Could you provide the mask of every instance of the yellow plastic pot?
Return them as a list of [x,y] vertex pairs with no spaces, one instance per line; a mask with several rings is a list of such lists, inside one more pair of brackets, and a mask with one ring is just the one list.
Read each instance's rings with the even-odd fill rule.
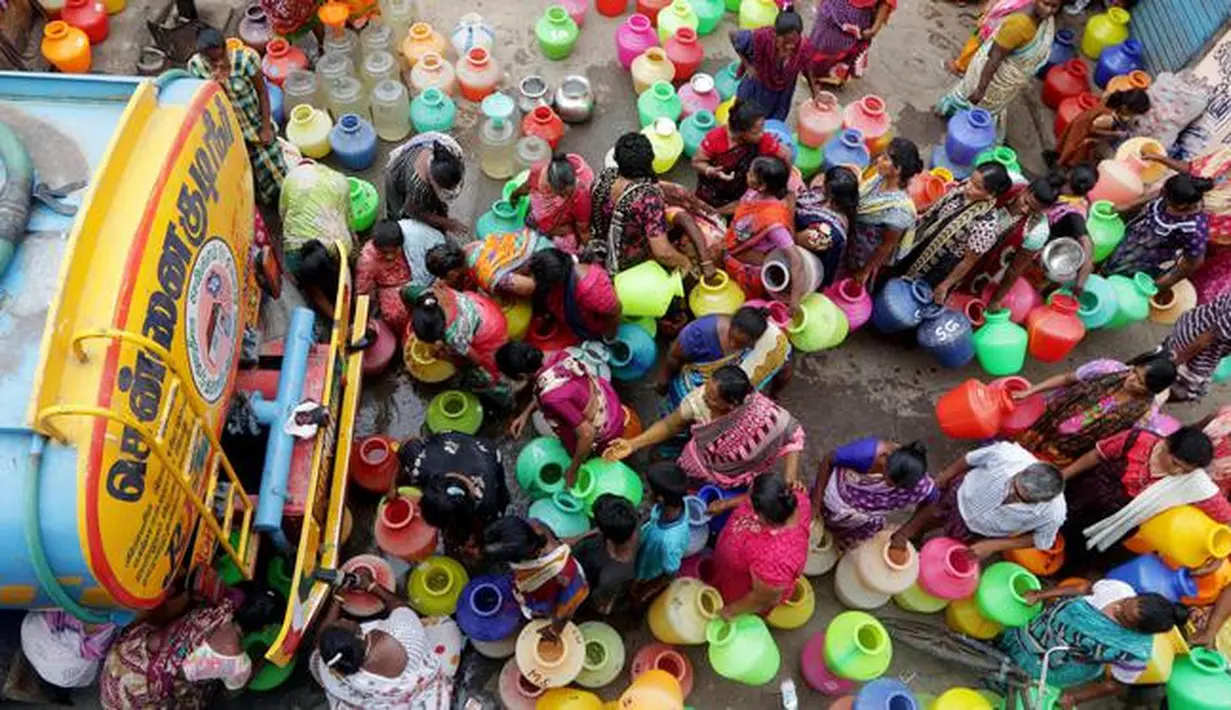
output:
[[1225,558],[1231,555],[1231,528],[1215,522],[1199,509],[1189,504],[1171,508],[1151,518],[1141,525],[1137,534],[1125,541],[1126,547],[1135,552],[1158,552],[1170,567],[1198,568],[1211,558]]
[[683,694],[677,679],[666,671],[659,669],[651,669],[639,675],[628,689],[621,695],[618,707],[622,710],[683,710]]
[[745,300],[745,295],[740,287],[722,270],[716,272],[712,281],[703,279],[693,288],[688,297],[689,306],[695,316],[699,318],[713,314],[733,314],[742,306]]
[[446,381],[455,375],[457,371],[456,366],[448,360],[436,358],[431,347],[418,341],[412,331],[407,331],[403,353],[405,364],[408,371],[415,379],[427,383],[438,383]]
[[524,299],[501,298],[496,299],[506,317],[508,338],[511,341],[521,341],[528,331],[532,313],[532,307],[529,301]]
[[601,710],[603,706],[601,699],[593,693],[573,688],[554,688],[547,691],[536,701],[535,710]]
[[945,691],[933,701],[927,710],[992,710],[993,706],[983,695],[973,689],[962,687],[955,687]]
[[944,609],[949,601],[932,596],[924,591],[916,583],[904,591],[893,595],[893,599],[898,606],[907,611],[926,614],[936,613]]
[[813,616],[815,609],[815,594],[811,584],[806,577],[800,577],[795,581],[790,596],[783,602],[773,608],[765,619],[771,627],[782,629],[795,629],[804,626]]
[[948,626],[953,630],[976,639],[989,640],[1000,634],[1004,627],[1000,624],[986,618],[979,611],[973,597],[950,602],[945,611],[945,619]]
[[469,580],[468,574],[462,565],[451,558],[443,556],[433,556],[427,558],[412,571],[407,585],[410,607],[423,616],[450,616],[456,611],[458,600],[463,589]]

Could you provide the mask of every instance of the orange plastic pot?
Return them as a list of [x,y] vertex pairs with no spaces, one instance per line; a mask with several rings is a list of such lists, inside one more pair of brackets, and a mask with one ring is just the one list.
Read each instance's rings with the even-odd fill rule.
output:
[[1005,559],[1018,564],[1035,574],[1041,576],[1049,576],[1055,574],[1065,563],[1065,540],[1063,536],[1057,534],[1056,541],[1049,550],[1040,550],[1036,548],[1018,549],[1004,552]]
[[1231,582],[1231,563],[1224,559],[1221,564],[1215,571],[1208,574],[1193,577],[1197,587],[1197,593],[1193,596],[1181,598],[1181,603],[1190,607],[1206,606],[1214,603],[1222,592]]

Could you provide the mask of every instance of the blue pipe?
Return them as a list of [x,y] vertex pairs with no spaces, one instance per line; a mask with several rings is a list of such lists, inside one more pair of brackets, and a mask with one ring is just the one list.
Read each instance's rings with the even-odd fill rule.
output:
[[297,307],[293,312],[285,341],[283,357],[276,397],[272,402],[265,401],[258,392],[252,394],[251,404],[258,421],[270,428],[255,517],[255,527],[258,532],[268,535],[279,551],[290,550],[290,544],[281,527],[284,506],[287,496],[287,483],[295,439],[285,432],[284,424],[301,401],[309,353],[314,342],[315,313],[307,308]]

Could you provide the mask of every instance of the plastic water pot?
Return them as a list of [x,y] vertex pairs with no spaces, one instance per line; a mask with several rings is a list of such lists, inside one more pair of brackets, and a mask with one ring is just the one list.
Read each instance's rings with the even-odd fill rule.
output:
[[1085,111],[1098,107],[1099,99],[1093,94],[1086,90],[1079,94],[1067,97],[1062,101],[1056,111],[1056,115],[1053,124],[1053,132],[1058,142],[1069,124],[1079,115]]
[[546,619],[531,620],[519,634],[515,656],[516,664],[529,683],[540,688],[562,687],[572,682],[581,672],[585,657],[585,640],[579,628],[571,622],[567,623],[556,641],[543,638],[541,630],[553,622]]
[[844,341],[849,331],[849,327],[844,313],[826,296],[812,291],[804,296],[787,329],[788,336],[793,346],[803,352],[811,352],[836,347]]
[[870,681],[884,674],[892,659],[892,646],[889,634],[877,619],[871,615],[861,611],[846,611],[835,616],[825,631],[824,656],[826,665],[833,674],[841,678],[862,682]]
[[840,555],[831,535],[827,533],[820,521],[814,519],[810,526],[809,546],[808,555],[804,570],[804,575],[813,577],[825,574],[835,566]]
[[973,558],[967,546],[953,538],[937,537],[927,541],[919,551],[919,575],[917,583],[924,592],[940,599],[949,600],[963,599],[973,595],[978,585],[979,573],[978,563]]
[[988,640],[995,638],[1004,630],[1004,626],[982,615],[977,606],[973,597],[950,601],[945,611],[945,620],[950,629],[975,639]]
[[805,682],[809,687],[818,692],[831,697],[847,694],[854,690],[855,685],[852,681],[836,676],[826,666],[824,655],[825,635],[824,631],[818,631],[810,637],[803,647],[801,654],[801,673]]
[[916,175],[909,181],[907,191],[912,200],[917,212],[921,214],[947,193],[948,185],[944,180],[933,174],[924,172]]
[[1033,309],[1027,319],[1028,349],[1031,356],[1043,362],[1052,363],[1062,361],[1082,339],[1085,335],[1086,327],[1077,314],[1079,307],[1077,299],[1065,293],[1056,293],[1049,300],[1049,304]]
[[1168,325],[1174,324],[1182,315],[1197,306],[1198,296],[1195,288],[1189,280],[1182,279],[1169,288],[1160,290],[1150,301],[1150,312],[1149,319],[1153,322]]
[[1126,140],[1117,147],[1115,156],[1117,160],[1124,162],[1134,169],[1140,174],[1143,181],[1148,184],[1156,182],[1165,176],[1169,170],[1165,165],[1152,161],[1146,161],[1143,156],[1150,155],[1166,155],[1166,150],[1162,143],[1151,137],[1138,136]]
[[735,61],[724,66],[715,77],[716,88],[719,93],[720,97],[724,102],[733,98],[737,91],[740,80],[736,73],[740,65],[740,61]]
[[535,32],[541,52],[549,60],[561,60],[567,58],[571,53],[579,35],[579,28],[564,6],[554,5],[548,7],[535,26]]
[[707,651],[708,658],[716,673],[730,680],[752,686],[765,685],[777,675],[781,660],[779,650],[764,621],[759,617],[748,614],[742,614],[730,620],[712,619],[707,626],[706,637],[709,644]]
[[918,326],[922,318],[922,307],[933,300],[932,290],[926,282],[892,277],[875,297],[871,319],[874,326],[883,333],[893,333],[912,329]]
[[1167,703],[1169,710],[1212,710],[1226,707],[1227,701],[1231,696],[1231,677],[1227,672],[1227,663],[1217,652],[1203,648],[1194,648],[1188,655],[1176,660],[1166,687]]
[[[1009,319],[1014,323],[1020,324],[1024,322],[1030,311],[1042,304],[1042,298],[1030,283],[1024,278],[1018,278],[1012,284],[1002,300],[1002,307],[1009,309]],[[984,303],[990,302],[996,287],[990,283],[981,294]]]
[[[376,555],[364,554],[349,558],[341,567],[339,571],[356,574],[362,570],[371,574],[374,581],[390,592],[395,591],[396,579],[388,562]],[[350,615],[361,618],[372,616],[380,612],[385,608],[383,602],[373,594],[359,589],[350,589],[342,592],[343,608]]]
[[820,148],[837,132],[843,127],[843,113],[837,97],[828,91],[818,92],[815,98],[804,101],[799,105],[797,117],[797,126],[800,142],[804,145],[815,148]]
[[1090,60],[1097,60],[1104,49],[1124,42],[1129,36],[1130,13],[1122,8],[1114,7],[1105,12],[1092,15],[1086,22],[1080,45],[1082,53]]
[[1094,247],[1092,259],[1095,263],[1099,263],[1111,255],[1123,240],[1125,229],[1125,224],[1116,211],[1112,203],[1106,200],[1093,202],[1087,217],[1087,230]]
[[888,113],[886,103],[881,97],[869,94],[847,105],[843,110],[843,128],[858,130],[870,152],[875,153],[883,148],[883,144],[890,135],[892,119]]
[[[766,256],[761,269],[762,281],[766,290],[774,298],[781,301],[788,300],[790,292],[797,287],[792,281],[790,254],[786,248],[776,248]],[[823,265],[819,258],[809,250],[795,245],[789,248],[797,254],[801,263],[801,273],[798,278],[803,282],[799,287],[802,293],[809,293],[818,289],[825,276]]]
[[1179,602],[1182,597],[1191,596],[1197,594],[1197,586],[1186,568],[1173,569],[1164,563],[1161,558],[1153,554],[1144,554],[1114,568],[1106,574],[1106,578],[1122,581],[1130,585],[1138,594],[1153,593],[1159,594],[1174,602]]
[[[665,52],[675,68],[675,80],[680,81],[685,81],[696,74],[701,65],[704,58],[704,48],[698,38],[698,34],[694,28],[680,27],[663,41],[663,47]],[[670,10],[677,6],[688,6],[686,1],[673,3]],[[661,40],[662,34],[662,23],[659,27]]]
[[810,180],[820,172],[823,162],[823,151],[819,148],[813,148],[802,145],[797,137],[792,139],[791,149],[795,156],[792,164],[800,171],[801,177],[805,180]]
[[682,297],[684,293],[681,274],[677,271],[668,272],[655,261],[647,261],[617,273],[613,280],[617,296],[620,301],[623,315],[631,317],[646,317],[659,318],[666,314],[674,298]]
[[1188,606],[1206,606],[1215,602],[1221,593],[1231,582],[1231,562],[1224,559],[1215,571],[1202,575],[1192,577],[1197,591],[1193,594],[1182,597],[1180,602]]
[[1199,509],[1189,504],[1168,509],[1143,523],[1136,534],[1124,542],[1127,548],[1136,552],[1158,552],[1169,565],[1176,567],[1199,568],[1210,558],[1225,558],[1231,554],[1231,528],[1215,522]]
[[352,453],[349,469],[351,480],[364,489],[378,493],[385,493],[389,490],[398,471],[399,464],[395,454],[396,442],[391,438],[381,435],[372,435],[359,440]]
[[651,605],[647,616],[651,632],[656,639],[664,643],[676,645],[698,645],[706,642],[705,631],[709,622],[717,618],[723,604],[722,598],[716,589],[698,579],[687,577],[678,577],[657,597]]
[[622,23],[615,33],[615,38],[617,58],[625,70],[631,69],[633,61],[649,48],[659,46],[659,41],[650,19],[643,14],[633,14]]
[[1043,78],[1048,70],[1055,65],[1064,63],[1075,57],[1077,50],[1076,45],[1077,37],[1074,31],[1067,28],[1056,30],[1054,41],[1048,59],[1036,73],[1037,78]]
[[1006,551],[1004,555],[1006,560],[1020,565],[1035,575],[1045,577],[1053,575],[1063,567],[1066,557],[1066,545],[1065,538],[1058,534],[1051,548],[1044,550],[1040,550],[1036,548],[1024,548]]
[[521,673],[516,658],[510,658],[502,668],[498,681],[498,689],[502,706],[508,710],[536,710],[537,700],[544,695],[544,689],[534,684]]
[[1090,330],[1106,327],[1115,316],[1118,309],[1116,290],[1107,279],[1096,274],[1091,274],[1087,279],[1082,293],[1078,300],[1079,304],[1078,316],[1086,326]]
[[490,642],[506,639],[517,631],[522,621],[519,605],[513,595],[511,574],[481,575],[470,580],[463,588],[457,604],[456,620],[460,629],[469,639]]
[[1028,336],[1025,329],[1010,321],[1010,313],[1008,309],[1003,308],[995,311],[985,311],[985,324],[973,336],[976,357],[981,367],[990,375],[999,376],[1015,374],[1020,371],[1024,364],[1028,343]]
[[771,609],[765,620],[770,626],[780,629],[795,629],[804,626],[812,617],[815,610],[815,594],[811,584],[806,577],[799,577],[794,583],[791,593],[787,599]]
[[589,530],[590,524],[582,503],[572,495],[562,490],[547,497],[535,501],[529,506],[527,517],[539,520],[554,532],[561,539],[580,536]]
[[699,111],[713,112],[722,101],[716,89],[713,77],[708,74],[696,73],[678,91],[682,106],[682,115],[687,117]]
[[892,599],[902,609],[913,613],[930,614],[939,612],[946,607],[949,601],[932,596],[922,590],[917,583],[904,591],[893,595]]
[[755,29],[772,25],[776,19],[779,9],[775,0],[740,0],[739,5],[738,17],[740,29]]
[[1133,203],[1144,194],[1144,183],[1139,172],[1130,164],[1120,160],[1113,159],[1100,161],[1098,168],[1098,179],[1094,187],[1087,193],[1087,197],[1092,203],[1102,200],[1108,200],[1119,208]]
[[917,343],[931,354],[942,367],[953,369],[964,367],[975,355],[972,337],[972,327],[970,321],[961,313],[937,304],[933,303],[923,305],[922,319],[916,333]]
[[380,549],[388,554],[408,562],[416,562],[427,558],[435,551],[438,540],[438,531],[422,518],[417,503],[409,497],[399,494],[391,500],[383,500],[378,507],[374,528],[374,539]]
[[889,602],[891,595],[871,589],[863,583],[857,571],[854,559],[848,555],[844,555],[838,559],[834,576],[834,592],[839,601],[846,607],[854,609],[873,610],[881,607]]
[[609,493],[627,499],[635,506],[640,505],[643,497],[643,487],[639,476],[623,462],[612,462],[599,458],[593,458],[581,465],[579,469],[575,486],[571,493],[584,503],[587,514],[590,514],[595,500],[601,495]]
[[879,678],[868,683],[860,689],[856,695],[852,710],[918,710],[918,706],[909,688],[899,680],[891,678]]
[[678,121],[682,113],[682,102],[671,83],[666,81],[657,81],[639,95],[637,102],[638,115],[641,127],[645,127],[653,123],[656,119],[665,117],[673,121]]
[[824,145],[824,169],[828,169],[836,166],[852,166],[858,171],[862,171],[870,163],[870,155],[863,135],[860,131],[848,128],[832,135]]
[[994,145],[996,138],[996,121],[989,112],[981,108],[975,107],[957,112],[948,122],[945,143],[945,149],[949,159],[958,164],[971,164],[980,153]]
[[871,295],[863,285],[857,281],[848,278],[836,282],[825,290],[825,295],[843,312],[847,319],[849,330],[856,330],[864,325],[872,317],[873,303]]
[[912,544],[908,543],[905,550],[895,550],[890,546],[891,530],[882,530],[876,536],[852,549],[846,556],[850,558],[861,583],[867,588],[881,594],[892,595],[903,591],[916,582],[919,571],[919,558]]
[[[999,433],[1002,438],[1012,438],[1030,428],[1038,419],[1046,409],[1046,401],[1044,395],[1037,394],[1020,401],[1014,401],[1014,409],[1002,417]],[[1002,389],[1012,396],[1016,392],[1024,392],[1032,386],[1028,380],[1019,376],[1011,376],[995,380],[989,385],[995,389]]]
[[377,136],[375,130],[369,121],[355,114],[343,114],[330,132],[329,140],[335,159],[344,167],[350,170],[361,171],[371,166],[375,161]]
[[1045,105],[1055,111],[1064,99],[1088,91],[1090,84],[1089,69],[1083,61],[1075,58],[1064,63],[1053,66],[1045,75],[1042,99]]
[[713,314],[724,314],[729,315],[735,313],[745,301],[745,296],[742,290],[724,271],[719,270],[712,281],[703,279],[690,291],[688,299],[689,306],[695,317],[699,318]]
[[482,404],[472,392],[457,390],[450,390],[436,395],[429,404],[426,419],[427,429],[434,434],[451,431],[472,435],[478,431],[482,424],[484,413]]
[[681,693],[685,697],[691,692],[695,675],[690,661],[686,655],[669,645],[654,643],[642,647],[634,655],[630,664],[630,676],[634,682],[647,673],[657,671],[665,673],[677,683]]
[[[296,657],[292,656],[290,662],[282,667],[271,663],[263,664],[254,672],[245,689],[260,692],[271,690],[283,684],[295,670]],[[269,649],[274,644],[281,632],[281,624],[271,624],[258,631],[245,635],[242,640],[243,650],[252,658],[263,658]]]
[[1116,311],[1105,327],[1111,329],[1119,329],[1144,320],[1148,317],[1150,299],[1157,294],[1158,290],[1152,278],[1147,274],[1139,272],[1135,274],[1131,278],[1118,274],[1108,277],[1107,281],[1115,295]]
[[469,580],[468,574],[459,562],[449,557],[437,555],[427,558],[413,569],[407,583],[409,603],[412,609],[424,616],[451,616],[455,611],[463,589]]
[[[680,124],[679,131],[684,143],[684,155],[689,158],[695,156],[706,134],[717,125],[716,119],[711,111],[701,110],[687,116]],[[644,264],[657,262],[642,262]]]
[[980,693],[972,689],[963,687],[955,687],[947,690],[937,697],[927,710],[993,710],[993,704]]
[[455,122],[457,110],[456,104],[453,99],[440,89],[436,87],[429,87],[412,99],[410,115],[413,126],[420,133],[432,131],[447,131],[451,129]]
[[1119,44],[1107,47],[1100,52],[1094,73],[1094,82],[1100,88],[1105,88],[1110,80],[1116,76],[1125,75],[1135,70],[1143,69],[1143,45],[1137,39],[1129,39]]
[[519,216],[514,206],[508,201],[502,199],[494,202],[486,213],[480,216],[476,223],[475,232],[477,238],[482,239],[494,233],[518,232],[523,226],[523,221]]
[[981,615],[1006,627],[1017,627],[1025,625],[1042,611],[1042,603],[1027,604],[1023,595],[1028,591],[1039,591],[1042,585],[1036,576],[1019,565],[1009,562],[999,562],[990,566],[984,571],[975,594],[975,601]]
[[1003,417],[1015,408],[1007,392],[988,386],[974,379],[969,379],[940,397],[936,406],[936,417],[942,432],[951,438],[980,440],[992,437],[999,431]]
[[637,676],[631,685],[620,697],[617,707],[621,710],[682,710],[685,694],[677,680],[667,671],[657,668],[653,668]]
[[707,504],[701,499],[695,496],[685,496],[684,501],[686,515],[689,527],[689,539],[685,554],[685,558],[698,554],[706,547],[710,531],[709,526],[710,516],[707,511]]
[[662,48],[652,46],[640,54],[632,61],[631,74],[634,90],[638,95],[647,90],[657,81],[663,81],[672,82],[675,76],[675,68]]
[[538,437],[525,445],[517,455],[517,484],[525,493],[536,500],[564,490],[564,473],[572,462],[572,457],[557,437]]
[[622,672],[626,658],[626,649],[621,634],[609,625],[599,621],[590,621],[578,625],[585,642],[585,651],[582,669],[575,681],[578,685],[588,688],[599,688],[610,684]]
[[657,347],[653,338],[643,329],[635,325],[623,324],[618,327],[615,340],[610,344],[610,362],[613,377],[618,380],[627,381],[634,381],[645,377],[653,367],[657,358]]

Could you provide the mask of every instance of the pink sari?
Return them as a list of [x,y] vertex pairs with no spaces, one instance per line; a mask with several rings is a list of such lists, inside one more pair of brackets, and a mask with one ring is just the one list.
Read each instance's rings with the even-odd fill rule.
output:
[[547,163],[541,163],[533,167],[529,176],[530,192],[530,210],[528,224],[545,236],[551,238],[556,247],[570,254],[577,254],[580,248],[577,235],[573,229],[566,234],[551,235],[554,229],[575,222],[589,222],[591,208],[591,191],[594,179],[594,172],[580,155],[571,153],[566,156],[576,172],[576,187],[568,197],[560,196],[552,191],[547,181]]
[[601,451],[608,443],[621,435],[624,422],[624,413],[618,396],[609,380],[600,376],[589,363],[564,351],[560,351],[551,357],[537,376],[535,397],[538,406],[567,450],[574,453],[577,445],[576,428],[586,420],[586,410],[591,400],[596,398],[597,403],[591,418],[596,430],[595,451]]
[[692,430],[692,436],[676,463],[691,477],[704,479],[726,488],[748,485],[755,477],[772,469],[778,459],[790,453],[802,451],[804,446],[804,430],[791,414],[764,395],[754,391],[745,403],[727,414],[707,423],[695,425]]

